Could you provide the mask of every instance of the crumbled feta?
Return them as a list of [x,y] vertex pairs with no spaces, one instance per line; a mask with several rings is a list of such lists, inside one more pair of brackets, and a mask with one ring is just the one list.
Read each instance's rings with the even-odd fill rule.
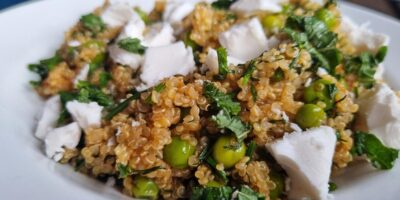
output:
[[312,78],[308,78],[305,83],[305,87],[309,87],[310,86],[312,82]]
[[169,45],[157,47],[151,47],[147,49],[144,57],[144,61],[139,78],[143,83],[136,88],[138,91],[142,91],[154,86],[164,79],[176,75],[186,75],[192,72],[196,69],[192,50],[189,46],[187,49],[182,41]]
[[156,1],[152,0],[148,1],[150,0],[108,0],[111,5],[114,4],[120,4],[122,3],[127,4],[131,7],[140,7],[141,10],[147,13],[149,13],[154,9]]
[[123,3],[114,3],[116,4],[112,4],[106,8],[104,12],[102,13],[101,18],[105,24],[111,27],[120,27],[126,24],[130,19],[136,15],[137,15],[134,11],[132,7],[129,6],[129,4]]
[[72,40],[68,42],[68,46],[71,47],[78,47],[82,44],[78,41],[76,40]]
[[75,148],[78,144],[81,136],[81,130],[79,126],[78,127],[78,123],[75,122],[68,125],[54,129],[48,133],[46,137],[45,138],[45,148],[46,154],[48,157],[53,159],[58,162],[58,161],[62,159],[64,151],[65,151],[63,147],[71,149]]
[[80,80],[81,81],[86,81],[88,77],[90,66],[89,64],[86,64],[80,71],[78,75],[75,77],[74,82],[74,86],[76,87]]
[[200,1],[192,1],[194,0],[185,1],[171,0],[166,3],[165,9],[163,15],[163,20],[172,24],[177,24],[181,23],[183,19],[187,16],[194,10],[195,6],[195,4]]
[[83,103],[76,100],[71,101],[67,102],[66,107],[68,111],[71,115],[73,119],[77,122],[82,129],[85,129],[91,127],[100,127],[101,123],[101,114],[103,107],[98,104],[97,102]]
[[372,91],[360,97],[358,101],[360,107],[358,112],[365,118],[369,131],[380,139],[385,145],[393,148],[400,149],[400,136],[399,132],[400,128],[400,106],[399,99],[396,94],[387,84],[383,83],[378,83]]
[[357,51],[358,52],[369,51],[373,53],[376,53],[380,47],[387,45],[388,45],[389,41],[389,37],[387,35],[379,33],[375,33],[369,29],[368,30],[367,24],[362,24],[364,25],[359,26],[353,22],[350,18],[344,16],[342,19],[340,30],[343,32],[348,36],[349,40],[355,47]]
[[[206,56],[204,68],[207,69],[214,74],[218,74],[219,72],[218,56],[216,50],[211,48],[208,51],[207,58]],[[243,64],[244,62],[240,60],[230,56],[228,56],[227,59],[228,65],[234,64],[233,65]]]
[[141,123],[137,121],[133,120],[132,119],[131,125],[132,127],[136,127],[141,125]]
[[175,41],[174,32],[174,31],[170,24],[166,23],[157,23],[155,24],[154,24],[149,27],[147,32],[144,37],[143,44],[143,45],[148,47],[157,46],[161,46],[170,44],[174,42]]
[[48,99],[45,103],[44,107],[43,112],[37,126],[35,134],[36,137],[43,140],[46,136],[48,132],[56,127],[57,121],[61,112],[61,103],[59,95],[57,95]]
[[315,128],[302,132],[294,132],[290,134],[286,134],[282,139],[278,140],[266,146],[276,160],[283,168],[287,173],[291,181],[291,189],[289,192],[289,199],[304,199],[308,198],[313,199],[327,199],[328,195],[328,185],[331,169],[332,161],[336,143],[336,137],[335,130],[330,127],[323,126]]
[[330,74],[325,70],[327,69],[325,69],[321,67],[320,66],[317,70],[317,75],[322,78],[324,76]]
[[250,20],[241,24],[235,25],[225,32],[224,32],[219,35],[219,41],[223,47],[227,49],[229,55],[243,61],[247,61],[259,56],[265,51],[268,50],[268,42],[265,34],[260,22],[258,18],[254,18]]
[[127,23],[123,28],[120,34],[117,39],[117,41],[127,38],[136,38],[140,40],[144,39],[143,38],[143,33],[145,30],[146,26],[142,19],[135,13],[131,16],[131,17]]
[[137,70],[141,65],[143,62],[143,56],[141,55],[132,53],[120,48],[119,47],[117,44],[112,44],[114,45],[110,45],[108,49],[109,51],[110,56],[113,60],[115,62],[120,64],[125,65],[133,69],[133,70]]
[[290,123],[289,125],[291,129],[295,132],[300,132],[303,130],[299,127],[300,126],[295,123]]
[[281,0],[239,0],[237,1],[231,5],[230,9],[237,12],[242,12],[246,13],[247,12],[262,11],[266,11],[274,13],[280,12],[282,11]]

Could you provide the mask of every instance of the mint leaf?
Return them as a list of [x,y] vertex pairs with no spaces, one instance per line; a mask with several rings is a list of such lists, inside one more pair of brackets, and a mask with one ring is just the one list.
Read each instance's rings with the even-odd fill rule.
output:
[[224,48],[221,47],[216,50],[217,52],[218,59],[219,73],[220,74],[224,76],[228,74],[229,72],[227,58],[227,50]]
[[369,133],[361,132],[358,131],[353,134],[354,141],[354,145],[352,150],[352,154],[353,153],[360,156],[365,154],[371,162],[374,167],[376,168],[385,170],[393,168],[395,161],[398,157],[399,153],[399,150],[384,146],[378,138],[374,135]]
[[265,198],[266,197],[262,194],[256,192],[246,185],[242,185],[238,193],[238,200],[264,200]]
[[201,187],[197,187],[193,188],[190,200],[231,200],[231,197],[233,190],[231,187],[227,186],[222,186],[224,187],[204,187],[206,188]]
[[147,47],[143,46],[138,38],[127,38],[120,40],[118,43],[118,45],[120,48],[132,53],[143,55],[144,54]]
[[224,110],[228,113],[232,113],[230,114],[235,115],[239,114],[240,110],[241,110],[240,103],[236,102],[234,102],[231,96],[220,91],[213,83],[209,82],[204,82],[204,86],[203,90],[204,94],[212,103],[216,103],[217,107]]
[[101,18],[100,17],[95,15],[91,13],[92,14],[85,15],[81,17],[80,21],[85,29],[89,30],[90,31],[95,34],[101,32],[105,29],[105,25]]
[[216,122],[219,128],[225,128],[233,132],[238,140],[239,143],[243,141],[247,136],[250,131],[250,127],[248,125],[241,121],[241,119],[237,116],[231,116],[223,110],[221,110],[216,116],[212,116],[212,120]]

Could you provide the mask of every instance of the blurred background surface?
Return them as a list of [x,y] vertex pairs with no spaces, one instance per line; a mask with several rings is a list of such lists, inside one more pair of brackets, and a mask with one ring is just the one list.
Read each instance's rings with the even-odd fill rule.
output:
[[[400,18],[400,0],[342,0],[345,1],[350,2],[367,7],[372,9],[392,16],[398,18]],[[15,5],[19,3],[29,1],[27,0],[0,0],[0,10]]]

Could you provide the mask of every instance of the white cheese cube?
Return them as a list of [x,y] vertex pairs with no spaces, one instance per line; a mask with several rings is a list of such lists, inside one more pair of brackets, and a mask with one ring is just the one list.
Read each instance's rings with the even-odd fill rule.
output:
[[282,10],[282,6],[280,5],[282,1],[283,0],[239,0],[237,1],[231,5],[230,9],[237,12],[245,12],[243,13],[258,11],[267,11],[273,13],[281,12]]
[[61,111],[61,104],[60,97],[61,96],[57,95],[48,99],[45,103],[44,107],[43,112],[37,126],[35,134],[36,137],[43,140],[46,137],[47,133],[56,127],[57,121],[60,115]]
[[328,199],[328,184],[331,172],[332,161],[337,139],[336,137],[335,130],[330,127],[322,126],[321,127],[315,128],[302,132],[294,132],[290,134],[286,134],[282,139],[278,140],[266,146],[276,160],[283,168],[287,173],[291,181],[289,195],[289,199]]
[[250,20],[241,24],[235,25],[225,32],[221,33],[219,36],[219,41],[223,47],[227,49],[229,55],[243,61],[248,61],[261,55],[264,51],[268,50],[268,45],[267,38],[262,27],[260,22],[256,17]]
[[71,149],[75,148],[78,144],[81,136],[81,130],[76,122],[75,122],[68,125],[54,129],[48,133],[45,139],[45,148],[46,154],[48,157],[53,159],[58,162],[58,161],[62,159],[64,151],[64,147],[67,148]]
[[384,145],[397,149],[400,149],[400,106],[399,99],[394,91],[390,89],[388,85],[384,83],[378,83],[372,91],[360,97],[357,102],[360,106],[359,111],[360,115],[365,119],[370,133],[375,135],[382,141]]
[[[204,68],[209,70],[210,71],[214,74],[218,74],[219,72],[219,68],[217,51],[214,49],[210,48],[208,51],[208,53],[205,62]],[[227,58],[228,65],[232,64],[235,65],[246,63],[233,57],[229,56]]]
[[83,103],[76,100],[71,101],[67,102],[66,107],[68,111],[71,115],[73,119],[77,122],[82,129],[85,129],[91,127],[100,127],[101,123],[101,119],[102,115],[101,114],[103,107],[98,104],[97,102]]
[[149,47],[146,51],[144,58],[144,62],[142,68],[141,67],[140,79],[143,83],[137,87],[137,91],[142,91],[154,86],[164,79],[172,76],[179,75],[186,75],[192,72],[196,69],[192,50],[190,47],[186,48],[183,42],[178,42],[173,44],[164,46],[154,47]]

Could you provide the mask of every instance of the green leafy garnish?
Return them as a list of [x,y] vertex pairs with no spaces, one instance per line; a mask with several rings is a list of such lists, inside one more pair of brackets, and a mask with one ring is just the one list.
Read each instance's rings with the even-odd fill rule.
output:
[[119,173],[119,177],[117,178],[125,178],[132,175],[145,175],[157,170],[162,169],[164,169],[160,166],[158,166],[143,170],[135,170],[126,165],[120,164],[121,163],[117,164],[117,170]]
[[158,84],[158,85],[154,87],[154,90],[159,93],[163,91],[166,87],[165,83],[162,83]]
[[93,85],[92,85],[88,82],[84,81],[80,81],[77,86],[78,90],[77,97],[76,95],[76,100],[86,103],[91,102],[93,101],[98,103],[99,105],[107,107],[112,105],[113,101],[111,97],[107,95],[97,87]]
[[248,146],[247,150],[246,151],[246,156],[250,158],[250,160],[251,160],[253,156],[257,146],[255,142],[256,141],[251,141],[249,145]]
[[214,172],[224,183],[228,182],[228,178],[225,172],[226,171],[216,169],[217,163],[210,155],[206,160],[207,164],[211,167]]
[[97,69],[104,65],[104,64],[106,57],[105,53],[100,53],[96,55],[93,59],[89,65],[89,75],[90,75]]
[[272,83],[273,82],[277,82],[281,81],[285,78],[284,74],[285,75],[283,70],[279,67],[275,70],[275,71],[271,78]]
[[238,200],[264,200],[265,198],[266,197],[262,194],[256,192],[246,185],[242,185],[238,193]]
[[250,86],[250,90],[252,97],[253,101],[256,102],[257,100],[257,96],[258,98],[257,93],[255,86],[252,84]]
[[229,9],[229,8],[233,3],[237,1],[238,0],[218,0],[214,2],[210,5],[214,8],[219,9],[227,9],[225,10]]
[[123,49],[129,52],[142,55],[144,54],[147,47],[143,46],[138,38],[126,38],[124,39],[123,39],[118,42],[118,46]]
[[329,192],[333,192],[334,191],[337,189],[337,185],[333,182],[329,182]]
[[349,73],[357,75],[358,79],[359,82],[366,88],[372,88],[376,80],[375,80],[374,76],[376,72],[378,66],[384,59],[387,51],[387,47],[383,45],[379,50],[375,56],[368,52],[364,52],[359,55],[360,56],[350,57],[345,59],[345,69],[346,73]]
[[108,82],[112,79],[112,75],[110,73],[106,72],[101,72],[99,76],[99,86],[102,88],[107,86]]
[[249,81],[250,80],[252,75],[256,68],[256,66],[255,61],[251,61],[248,66],[244,73],[244,74],[242,78],[243,84],[246,85]]
[[221,47],[216,50],[217,51],[218,61],[219,70],[219,74],[224,76],[228,74],[229,72],[227,58],[227,50],[225,48]]
[[121,112],[126,108],[128,107],[131,101],[136,100],[140,98],[140,93],[136,91],[133,91],[131,96],[125,100],[109,110],[109,112],[105,117],[106,120],[110,120],[116,115]]
[[140,7],[135,7],[134,10],[140,17],[142,20],[146,25],[150,23],[149,17],[147,13],[139,8]]
[[221,110],[216,116],[212,116],[212,120],[213,120],[217,123],[219,128],[225,128],[233,132],[235,135],[239,143],[243,141],[247,136],[250,131],[250,127],[241,121],[241,119],[237,116],[232,116],[227,113],[223,110]]
[[227,186],[222,186],[224,187],[204,187],[206,188],[201,187],[197,187],[193,188],[191,198],[190,196],[190,200],[231,200],[231,197],[233,190],[231,187]]
[[72,100],[76,99],[77,95],[76,93],[72,92],[60,92],[59,95],[60,95],[60,99],[62,107],[60,115],[57,121],[57,124],[60,125],[65,124],[70,117],[70,115],[66,108],[66,104],[68,101],[72,101]]
[[334,100],[338,91],[338,90],[335,84],[326,84],[325,87],[327,88],[327,92],[328,96],[331,100]]
[[228,113],[235,115],[239,114],[240,110],[241,110],[240,103],[236,102],[234,102],[231,96],[220,91],[213,83],[209,82],[204,82],[204,94],[212,103],[216,103],[217,107],[224,110]]
[[84,28],[90,31],[94,34],[101,32],[105,29],[105,25],[101,18],[100,17],[95,15],[91,13],[92,14],[85,15],[81,17],[80,21],[82,24]]
[[53,57],[39,61],[39,63],[37,64],[29,64],[28,67],[29,70],[39,75],[40,76],[40,80],[38,81],[33,81],[31,82],[32,84],[37,86],[40,85],[43,80],[47,78],[49,72],[58,64],[62,61],[62,58],[59,56],[57,55],[53,56]]
[[395,161],[398,157],[399,153],[399,150],[384,146],[380,140],[376,136],[372,134],[358,131],[353,134],[354,141],[354,145],[352,150],[352,154],[353,153],[360,156],[365,154],[371,162],[374,167],[385,170],[393,168]]

